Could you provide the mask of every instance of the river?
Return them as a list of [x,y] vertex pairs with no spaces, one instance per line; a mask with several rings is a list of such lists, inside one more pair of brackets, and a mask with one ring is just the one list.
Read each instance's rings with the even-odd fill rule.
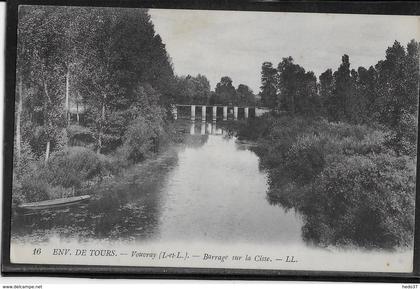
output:
[[14,227],[17,238],[47,241],[49,236],[88,238],[109,239],[178,241],[190,240],[238,241],[257,244],[263,242],[290,243],[302,243],[301,230],[302,222],[300,216],[292,210],[287,211],[280,207],[270,205],[266,199],[267,181],[266,174],[259,170],[259,160],[256,154],[249,149],[249,145],[228,134],[214,123],[198,123],[191,123],[185,131],[187,135],[183,144],[177,145],[156,158],[149,160],[130,169],[124,175],[103,184],[97,189],[96,196],[88,205],[53,212],[47,211],[16,219]]

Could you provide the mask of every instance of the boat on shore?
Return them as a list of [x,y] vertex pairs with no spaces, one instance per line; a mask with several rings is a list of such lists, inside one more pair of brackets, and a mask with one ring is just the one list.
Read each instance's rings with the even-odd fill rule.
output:
[[37,202],[25,203],[22,204],[18,206],[18,209],[25,211],[33,211],[51,209],[59,208],[76,205],[81,203],[86,202],[90,199],[90,195],[81,195],[83,196],[68,197],[42,201]]

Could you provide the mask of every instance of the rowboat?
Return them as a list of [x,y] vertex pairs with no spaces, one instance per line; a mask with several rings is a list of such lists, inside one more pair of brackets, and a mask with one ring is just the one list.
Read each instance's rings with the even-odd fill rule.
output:
[[78,204],[89,200],[90,199],[90,195],[81,195],[83,196],[78,196],[65,198],[61,198],[43,201],[27,203],[22,204],[18,206],[19,209],[26,210],[34,210],[53,209],[57,208],[70,206]]

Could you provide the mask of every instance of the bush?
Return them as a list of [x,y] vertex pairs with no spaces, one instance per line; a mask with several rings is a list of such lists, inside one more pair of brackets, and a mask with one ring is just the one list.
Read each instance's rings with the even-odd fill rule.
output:
[[78,125],[72,125],[68,126],[67,131],[69,141],[69,145],[76,146],[86,146],[90,144],[94,143],[94,138],[89,128]]
[[302,229],[304,238],[309,242],[325,245],[355,245],[365,247],[391,248],[411,245],[413,236],[414,217],[415,171],[415,159],[411,156],[400,156],[388,143],[390,131],[380,127],[369,127],[365,125],[353,125],[345,123],[329,123],[323,120],[314,120],[284,116],[277,119],[271,119],[267,125],[268,131],[257,138],[258,146],[254,151],[260,156],[262,168],[267,169],[269,182],[268,199],[271,204],[280,205],[287,209],[294,208],[303,214],[305,224]]
[[312,134],[313,135],[306,135],[299,137],[296,141],[290,148],[287,153],[284,164],[285,170],[293,181],[297,182],[299,184],[304,185],[312,181],[323,169],[325,165],[324,147],[325,140],[321,140],[319,137]]
[[125,159],[134,163],[142,161],[154,153],[158,152],[161,147],[168,142],[168,134],[165,132],[163,119],[158,116],[151,120],[148,120],[141,116],[139,116],[133,121],[132,121],[123,137],[123,145],[119,152]]
[[255,118],[251,118],[246,122],[234,122],[233,125],[237,123],[242,124],[238,129],[237,127],[238,133],[238,139],[256,140],[264,136],[269,132],[270,126],[273,120],[274,119],[268,114],[261,117]]
[[35,155],[32,151],[30,146],[28,142],[21,142],[21,153],[20,160],[17,159],[17,155],[16,153],[17,149],[16,146],[16,142],[15,145],[13,159],[13,169],[14,177],[18,180],[22,178],[24,176],[29,174],[34,168],[34,164],[36,160],[36,156]]
[[353,156],[347,157],[338,162],[331,163],[314,183],[312,193],[308,194],[305,200],[306,205],[303,209],[304,214],[310,216],[304,228],[304,236],[308,239],[325,245],[333,244],[337,245],[350,244],[367,247],[373,247],[392,248],[398,246],[411,246],[413,241],[415,182],[415,165],[411,160],[386,154],[363,156]]
[[96,178],[101,178],[110,173],[110,163],[106,157],[98,154],[84,147],[69,147],[62,151],[54,152],[46,164],[41,167],[40,178],[44,179],[53,186],[61,186],[65,188],[76,187],[80,187],[81,183]]
[[22,195],[23,197],[19,202],[34,202],[41,201],[49,199],[49,192],[51,187],[46,180],[38,177],[27,176],[22,180],[21,185],[16,187],[16,195]]
[[409,155],[416,158],[417,148],[417,116],[414,114],[405,113],[401,115],[401,119],[397,127],[390,132],[389,133],[386,138],[386,142],[387,146],[394,150],[398,155]]

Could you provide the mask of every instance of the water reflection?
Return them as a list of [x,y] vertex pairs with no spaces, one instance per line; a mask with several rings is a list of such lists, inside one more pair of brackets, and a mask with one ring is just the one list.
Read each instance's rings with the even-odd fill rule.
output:
[[286,212],[280,208],[272,206],[266,200],[267,179],[265,173],[261,172],[258,167],[259,158],[243,144],[238,144],[235,137],[224,137],[222,129],[218,128],[212,123],[207,123],[208,138],[204,146],[187,147],[178,154],[178,164],[170,173],[164,189],[165,195],[159,227],[160,234],[159,239],[163,241],[212,241],[257,243],[264,242],[289,243],[297,244],[301,243],[301,219],[292,211]]
[[198,130],[200,135],[204,135],[208,134],[211,135],[222,135],[226,132],[222,129],[217,127],[217,123],[215,121],[211,122],[197,122],[193,121],[190,125],[190,135],[193,135],[198,134]]

